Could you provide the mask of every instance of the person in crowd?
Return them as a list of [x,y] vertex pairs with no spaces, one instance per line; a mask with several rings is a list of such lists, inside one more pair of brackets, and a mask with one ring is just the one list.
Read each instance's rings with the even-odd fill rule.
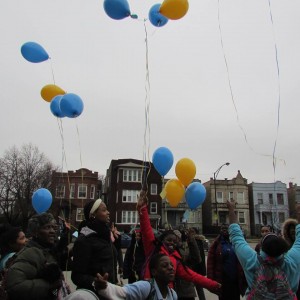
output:
[[[189,229],[190,235],[192,235],[196,241],[200,256],[200,262],[198,263],[194,263],[191,267],[192,270],[201,275],[206,276],[206,260],[204,248],[204,244],[205,238],[204,236],[199,234],[199,230],[195,227],[193,227]],[[199,300],[206,300],[205,294],[203,289],[201,286],[197,285],[196,284],[196,288]]]
[[123,265],[124,263],[122,250],[121,239],[121,234],[118,230],[114,223],[112,223],[111,226],[111,239],[116,249],[117,253],[118,272],[118,275],[120,275],[120,280],[118,280],[118,283],[122,285],[122,278],[121,280],[123,273]]
[[[177,247],[181,256],[183,264],[187,266],[192,269],[193,265],[200,263],[201,259],[199,250],[196,242],[193,235],[192,235],[190,230],[186,230],[182,229],[181,232],[178,229],[173,231],[177,238]],[[192,282],[184,280],[178,277],[177,276],[175,283],[177,295],[179,300],[194,300],[196,296],[195,286]]]
[[156,300],[177,300],[177,294],[173,289],[169,288],[168,283],[174,280],[175,276],[175,272],[174,267],[168,255],[159,253],[152,256],[149,265],[152,280],[148,281],[144,280],[129,284],[122,287],[116,285],[110,284],[107,280],[108,274],[103,275],[102,277],[99,273],[95,279],[95,286],[98,291],[98,294],[102,296],[106,299],[117,300],[145,300],[149,299]]
[[[262,225],[260,231],[261,235],[261,239],[262,238],[267,234],[271,232],[271,227],[268,225]],[[261,247],[261,243],[260,242],[255,246],[255,250],[259,255],[260,253]]]
[[95,294],[96,291],[93,285],[94,279],[97,273],[103,275],[107,272],[109,274],[108,281],[112,283],[117,283],[117,251],[111,240],[111,233],[109,225],[109,212],[105,204],[100,198],[89,202],[84,206],[85,226],[81,228],[79,236],[74,244],[73,251],[73,264],[71,278],[73,282],[78,288],[92,290]]
[[140,228],[136,228],[133,232],[132,235],[132,239],[129,247],[127,248],[124,259],[123,277],[124,279],[128,279],[128,283],[132,283],[142,279],[142,270],[145,260],[144,248],[143,246]]
[[57,245],[57,224],[52,214],[48,213],[43,213],[38,215],[34,215],[28,222],[28,229],[29,233],[32,237],[21,251],[19,251],[13,263],[9,268],[7,272],[6,289],[10,300],[28,299],[45,300],[57,298],[62,298],[68,295],[71,291],[64,280],[63,274],[58,263],[60,261],[59,257],[61,246],[61,239]]
[[[296,238],[290,250],[286,241],[282,238],[273,233],[269,233],[262,239],[260,255],[258,256],[255,250],[251,248],[249,244],[245,240],[242,234],[240,227],[237,223],[237,217],[235,213],[235,203],[228,200],[227,205],[229,212],[229,222],[230,220],[229,232],[231,240],[234,246],[235,252],[245,273],[248,284],[248,288],[246,292],[246,298],[251,294],[251,289],[255,283],[255,275],[257,270],[261,264],[260,257],[264,263],[272,262],[277,263],[281,262],[280,267],[284,272],[290,287],[293,293],[296,293],[298,287],[300,275],[300,225],[296,225]],[[300,204],[297,204],[296,208],[298,224],[300,221]]]
[[[297,220],[290,218],[288,218],[282,225],[282,231],[281,229],[282,235],[282,236],[287,243],[288,243],[289,249],[292,247],[295,241],[296,237],[296,227],[298,223]],[[300,299],[300,284],[296,293],[298,299]]]
[[243,271],[239,263],[232,244],[229,239],[228,226],[227,224],[222,224],[220,233],[211,245],[208,252],[207,263],[207,277],[219,282],[222,284],[222,288],[221,292],[219,296],[219,300],[225,300],[229,299],[234,300],[240,300],[240,295],[244,295],[246,288],[246,284],[244,280],[242,280],[244,277]]
[[16,253],[17,253],[24,247],[27,240],[25,234],[20,227],[13,227],[8,224],[3,224],[0,228],[0,251],[1,255],[0,266],[0,272],[1,272],[5,269],[7,261]]
[[[196,285],[200,285],[214,293],[218,293],[220,289],[221,285],[217,282],[213,280],[207,278],[193,271],[189,268],[183,264],[181,256],[176,248],[177,240],[176,236],[173,231],[167,230],[162,233],[157,241],[156,240],[151,226],[147,208],[147,199],[145,191],[141,191],[141,193],[137,203],[137,208],[139,213],[141,230],[146,259],[147,260],[155,253],[162,253],[169,256],[174,268],[176,276],[187,281],[193,282]],[[144,275],[144,279],[150,279],[150,274],[149,265],[147,262],[145,269]],[[175,286],[173,280],[170,284],[171,287]]]

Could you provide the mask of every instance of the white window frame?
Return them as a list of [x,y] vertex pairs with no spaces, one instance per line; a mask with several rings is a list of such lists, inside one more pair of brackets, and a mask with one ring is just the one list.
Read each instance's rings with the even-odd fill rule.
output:
[[263,193],[257,193],[257,203],[259,204],[263,204],[264,200],[263,202]]
[[196,223],[196,212],[194,211],[190,211],[188,221],[188,223]]
[[136,211],[122,211],[122,224],[137,224],[138,222],[138,212]]
[[70,184],[70,193],[69,197],[71,198],[75,198],[75,184]]
[[95,189],[96,189],[95,185],[91,185],[90,190],[90,199],[95,199]]
[[242,204],[246,203],[245,202],[245,196],[244,192],[237,192],[237,203]]
[[[216,199],[218,203],[223,203],[224,201],[223,195],[223,191],[217,191],[216,193],[217,199]],[[221,195],[221,197],[218,196]]]
[[[76,198],[81,199],[87,199],[87,184],[78,184],[78,197]],[[84,188],[85,191],[81,191],[81,188]],[[81,192],[82,193],[86,194],[83,196],[81,196]]]
[[268,196],[268,198],[269,204],[273,205],[274,203],[274,197],[273,193],[269,193]]
[[80,222],[84,220],[85,219],[84,216],[84,209],[82,208],[77,208],[76,211],[76,222]]
[[122,190],[122,202],[125,203],[137,203],[138,195],[139,195],[139,191],[137,190]]
[[150,202],[150,214],[157,214],[157,202]]
[[56,186],[56,198],[64,198],[65,196],[65,185],[60,184]]
[[230,201],[234,199],[234,193],[233,192],[229,192],[228,196]]
[[[284,205],[284,194],[282,193],[277,193],[276,197],[277,195],[276,199],[277,197],[277,205]],[[279,197],[280,198],[282,198],[280,200],[282,200],[282,203],[279,203]],[[278,196],[280,195],[283,197],[280,197]]]
[[153,184],[153,182],[150,186],[150,194],[153,195],[157,195],[157,184]]
[[123,182],[141,182],[142,176],[142,170],[140,169],[123,169]]
[[241,224],[245,224],[246,222],[245,216],[245,212],[243,211],[239,211],[241,212],[238,212],[239,223]]

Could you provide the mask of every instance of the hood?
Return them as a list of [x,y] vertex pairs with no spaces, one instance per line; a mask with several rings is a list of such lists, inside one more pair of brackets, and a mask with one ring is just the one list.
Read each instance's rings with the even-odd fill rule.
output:
[[288,218],[282,225],[282,234],[283,238],[287,241],[290,246],[292,246],[294,242],[291,237],[288,231],[289,231],[290,224],[296,226],[298,223],[296,219],[294,219]]
[[96,234],[96,232],[88,227],[86,226],[82,228],[80,232],[80,234],[85,235],[83,236],[87,236],[91,234]]

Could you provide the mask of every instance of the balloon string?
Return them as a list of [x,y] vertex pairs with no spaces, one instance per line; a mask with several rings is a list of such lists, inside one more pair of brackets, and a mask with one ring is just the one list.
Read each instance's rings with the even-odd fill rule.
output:
[[[143,166],[142,173],[146,175],[144,177],[143,175],[142,188],[148,190],[147,181],[148,176],[149,176],[151,170],[150,155],[150,131],[151,133],[150,126],[150,103],[151,97],[150,93],[151,89],[150,81],[149,60],[148,36],[148,34],[146,24],[146,19],[144,19],[145,41],[145,60],[146,64],[145,65],[146,70],[145,83],[145,125],[144,134],[143,157]],[[148,171],[147,171],[143,169],[148,168]]]
[[55,80],[54,71],[52,63],[52,60],[53,59],[49,58],[52,75],[53,83],[55,86]]
[[[76,118],[75,117],[75,122],[77,134],[78,139],[79,153],[80,163],[81,171],[81,175],[82,187],[83,185],[84,178],[83,169],[82,157],[81,150],[81,145],[80,138],[79,129]],[[81,206],[83,209],[83,199],[81,199]]]
[[269,7],[270,21],[271,19],[273,37],[274,43],[275,57],[277,72],[278,95],[278,99],[277,116],[277,123],[276,136],[274,144],[273,153],[273,167],[274,177],[274,181],[275,183],[276,171],[276,156],[275,156],[277,144],[278,137],[279,133],[280,120],[280,116],[281,96],[280,77],[278,54],[278,53],[275,35],[273,18],[270,0],[268,0]]
[[[218,0],[218,25],[219,29],[221,46],[223,54],[226,69],[227,75],[227,79],[230,91],[231,99],[235,110],[237,123],[239,127],[242,132],[244,139],[251,151],[258,155],[270,158],[272,158],[273,162],[273,169],[275,165],[274,162],[279,161],[283,162],[284,166],[286,164],[284,159],[275,157],[275,151],[277,140],[277,136],[276,138],[275,144],[274,146],[273,155],[265,154],[255,151],[248,141],[248,139],[245,131],[240,122],[240,120],[238,110],[236,104],[231,82],[229,68],[226,55],[223,41],[223,37],[220,19],[220,0]],[[275,44],[276,53],[276,57],[278,70],[278,76],[279,74],[279,70],[277,56],[277,48]],[[278,109],[278,119],[279,117],[279,108]],[[279,118],[278,120],[278,126],[279,128]],[[278,136],[278,128],[277,129],[277,134]],[[279,103],[279,107],[280,107],[280,101]]]

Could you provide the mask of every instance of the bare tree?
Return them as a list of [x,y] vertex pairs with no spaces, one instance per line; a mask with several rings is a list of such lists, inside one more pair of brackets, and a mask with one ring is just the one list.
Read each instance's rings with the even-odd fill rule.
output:
[[23,230],[27,228],[28,219],[34,214],[34,211],[31,202],[33,192],[40,188],[49,188],[51,181],[51,176],[52,172],[55,168],[53,164],[48,160],[44,154],[39,151],[37,147],[30,144],[26,144],[21,147],[21,149],[17,149],[15,146],[5,152],[4,156],[0,160],[0,209],[7,222],[11,224],[19,224],[23,226]]

